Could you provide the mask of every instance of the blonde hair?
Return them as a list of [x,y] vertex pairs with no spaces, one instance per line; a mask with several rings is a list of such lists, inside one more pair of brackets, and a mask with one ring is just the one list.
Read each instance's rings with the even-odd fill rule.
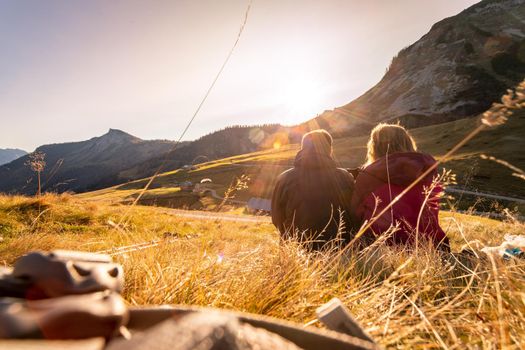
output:
[[388,154],[402,152],[413,152],[417,151],[416,143],[409,133],[404,127],[400,125],[380,123],[371,131],[370,138],[367,145],[367,165]]

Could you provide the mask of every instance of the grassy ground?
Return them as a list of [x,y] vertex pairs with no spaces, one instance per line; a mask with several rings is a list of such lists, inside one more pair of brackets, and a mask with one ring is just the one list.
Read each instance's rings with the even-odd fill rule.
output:
[[[512,175],[512,170],[480,157],[483,153],[504,160],[518,167],[525,168],[525,158],[521,150],[525,145],[523,137],[525,130],[525,110],[512,116],[505,125],[483,132],[466,145],[449,161],[443,164],[443,168],[450,169],[457,175],[458,186],[461,188],[525,198],[525,187],[522,180]],[[237,199],[247,200],[251,197],[270,197],[276,178],[280,173],[293,165],[293,161],[299,145],[287,145],[276,149],[241,155],[200,164],[195,170],[176,170],[161,174],[154,182],[153,187],[160,187],[172,193],[162,193],[158,188],[154,188],[145,194],[150,197],[143,204],[152,204],[154,198],[158,198],[157,205],[177,206],[181,203],[188,204],[185,200],[181,202],[173,199],[179,196],[188,198],[188,194],[176,193],[175,184],[184,181],[200,182],[202,178],[211,178],[215,184],[219,195],[223,194],[235,178],[246,175],[250,178],[249,187],[236,193]],[[479,119],[464,119],[453,122],[415,129],[411,131],[416,140],[420,149],[439,158],[449,150],[479,123]],[[334,146],[335,158],[342,167],[356,167],[364,162],[365,157],[367,136],[336,139]],[[147,180],[139,180],[130,183],[80,195],[84,198],[107,199],[115,201],[128,201],[136,196],[139,190],[146,184]],[[455,204],[465,209],[476,203],[480,211],[493,210],[491,201],[478,202],[469,196],[462,196],[460,202]],[[524,213],[525,209],[513,203],[502,203],[512,209],[516,209]],[[197,209],[206,209],[206,205],[196,204]],[[193,196],[193,203],[199,202],[199,197]]]
[[[461,262],[451,256],[445,259],[422,247],[415,255],[379,245],[360,252],[352,251],[341,255],[334,251],[316,255],[307,253],[292,243],[280,244],[274,228],[266,223],[242,223],[194,220],[169,215],[153,207],[136,207],[132,209],[105,201],[88,201],[69,195],[46,195],[42,199],[0,196],[0,255],[2,263],[9,265],[20,255],[34,249],[48,250],[58,248],[96,251],[165,237],[170,239],[154,248],[116,256],[116,260],[123,264],[126,276],[125,298],[131,305],[176,303],[205,305],[264,314],[316,325],[314,309],[334,296],[339,297],[374,338],[384,347],[429,348],[520,348],[525,337],[525,268],[523,262],[503,262],[498,259],[460,257]],[[498,244],[503,238],[503,234],[522,234],[525,227],[521,224],[496,221],[447,212],[441,219],[456,252],[467,241],[475,239],[488,244]],[[128,213],[122,229],[115,226]]]

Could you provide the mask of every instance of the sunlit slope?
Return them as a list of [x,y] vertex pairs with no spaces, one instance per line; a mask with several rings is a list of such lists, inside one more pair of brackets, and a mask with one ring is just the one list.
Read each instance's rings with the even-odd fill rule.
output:
[[328,124],[335,123],[353,130],[357,125],[340,123],[341,119],[346,120],[372,122],[402,120],[405,125],[420,126],[440,123],[476,115],[489,108],[493,101],[497,101],[508,88],[513,88],[522,81],[525,75],[525,62],[523,57],[525,22],[525,8],[523,0],[483,0],[458,14],[435,23],[427,33],[417,41],[401,50],[393,59],[389,68],[381,80],[361,96],[335,111],[324,112],[318,119]]
[[[446,162],[443,166],[457,174],[458,186],[468,189],[525,198],[525,182],[512,175],[512,171],[505,166],[480,158],[482,154],[493,156],[521,168],[525,168],[525,112],[520,112],[513,115],[505,125],[482,132],[456,153],[451,161]],[[277,175],[293,165],[294,157],[298,149],[299,145],[287,145],[277,149],[250,153],[199,164],[195,170],[177,170],[163,173],[155,179],[151,190],[147,191],[145,199],[191,195],[178,193],[177,183],[185,181],[196,183],[205,178],[211,178],[214,183],[213,188],[222,196],[234,179],[244,174],[250,178],[249,188],[236,192],[236,199],[246,200],[252,196],[269,197]],[[438,158],[442,156],[479,124],[479,119],[471,118],[411,130],[421,151],[431,154]],[[342,167],[358,167],[365,159],[367,136],[335,139],[335,158]],[[137,190],[145,186],[147,180],[144,179],[106,189],[79,195],[85,198],[119,200],[129,200],[136,196]]]
[[[444,168],[450,169],[458,176],[458,186],[480,191],[521,197],[525,198],[525,181],[513,176],[512,171],[504,166],[489,160],[484,160],[480,156],[484,154],[507,162],[522,169],[525,169],[525,111],[521,111],[514,114],[505,125],[489,129],[479,134],[456,153],[451,160],[443,164]],[[442,156],[461,140],[481,122],[476,118],[470,118],[411,130],[420,150],[431,154],[438,158]],[[344,139],[337,142],[335,151],[339,161],[346,166],[352,166],[359,163],[365,156],[366,138],[359,138],[355,139]]]

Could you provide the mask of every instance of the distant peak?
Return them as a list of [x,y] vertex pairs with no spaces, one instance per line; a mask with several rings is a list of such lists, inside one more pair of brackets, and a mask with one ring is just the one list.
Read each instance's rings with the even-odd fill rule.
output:
[[28,152],[24,150],[16,148],[0,148],[0,151],[2,151],[16,152],[20,153],[27,154]]
[[106,133],[109,135],[126,135],[133,136],[121,130],[117,129],[110,128],[108,132]]
[[136,141],[140,141],[141,139],[123,131],[119,129],[116,129],[110,128],[107,133],[101,136],[100,138],[103,139],[112,139],[125,140]]

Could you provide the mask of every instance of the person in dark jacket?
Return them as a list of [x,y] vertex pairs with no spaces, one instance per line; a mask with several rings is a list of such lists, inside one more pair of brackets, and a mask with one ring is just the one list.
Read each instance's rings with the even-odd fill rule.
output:
[[413,246],[415,242],[429,242],[440,250],[449,251],[449,239],[439,225],[439,198],[442,188],[440,184],[436,182],[437,173],[435,169],[419,181],[387,211],[381,216],[377,217],[392,201],[397,196],[435,164],[435,159],[430,155],[418,152],[416,144],[406,129],[398,125],[380,124],[372,130],[368,145],[367,164],[358,172],[352,204],[352,213],[358,222],[371,222],[370,230],[366,234],[369,238],[373,239],[389,231],[393,226],[398,226],[392,236],[386,240],[387,244]]
[[271,214],[273,223],[279,230],[282,238],[287,239],[296,237],[309,248],[313,250],[320,250],[330,241],[338,238],[338,243],[348,242],[351,237],[352,224],[349,213],[354,183],[352,175],[345,170],[337,167],[332,155],[332,137],[326,130],[315,130],[304,135],[302,140],[301,149],[296,156],[293,168],[286,171],[279,176],[273,193]]

